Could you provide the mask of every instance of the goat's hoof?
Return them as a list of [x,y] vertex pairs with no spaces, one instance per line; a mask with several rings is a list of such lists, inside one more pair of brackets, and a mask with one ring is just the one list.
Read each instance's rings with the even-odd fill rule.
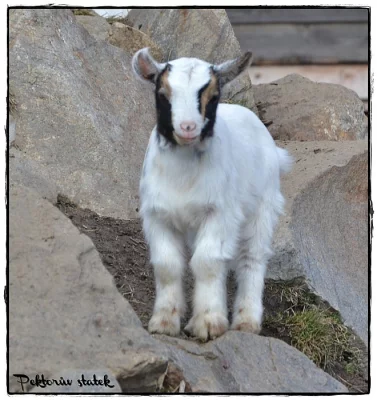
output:
[[187,333],[203,341],[207,341],[213,339],[220,336],[226,332],[228,328],[229,324],[228,320],[223,314],[217,313],[208,313],[204,312],[196,315],[192,317],[187,325],[184,329]]
[[249,332],[256,334],[259,334],[261,330],[262,316],[263,311],[262,306],[257,314],[251,310],[247,308],[242,308],[242,307],[233,314],[233,319],[231,327],[232,330],[236,330],[240,331]]
[[239,323],[241,324],[232,325],[231,329],[241,331],[248,332],[256,334],[259,334],[261,330],[261,326],[259,324],[253,323]]
[[259,334],[261,330],[261,323],[252,318],[236,318],[231,325],[231,329],[240,331],[249,332],[256,334]]
[[148,325],[148,332],[153,333],[163,334],[171,336],[175,336],[179,335],[180,331],[180,318],[177,312],[164,311],[154,313]]

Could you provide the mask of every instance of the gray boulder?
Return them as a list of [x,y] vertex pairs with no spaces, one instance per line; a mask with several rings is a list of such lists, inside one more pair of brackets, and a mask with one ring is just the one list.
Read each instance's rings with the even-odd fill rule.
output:
[[314,82],[297,74],[293,74],[271,83],[252,86],[260,117],[266,124],[273,137],[279,140],[302,140],[306,141],[321,140],[348,140],[363,139],[367,136],[368,128],[368,120],[364,113],[364,105],[355,92],[340,85]]
[[[82,371],[88,379],[93,366],[101,371],[112,373],[116,378],[123,392],[138,391],[155,391],[161,376],[165,373],[168,361],[163,348],[143,329],[140,321],[130,305],[118,292],[111,276],[102,264],[99,255],[92,242],[87,236],[80,234],[77,228],[55,207],[31,189],[11,184],[10,199],[10,213],[9,298],[9,392],[22,392],[18,374],[27,375],[30,380],[25,386],[24,391],[35,389],[46,392],[64,390],[53,385],[43,388],[31,385],[31,380],[35,380],[36,375],[44,375],[45,379],[60,379],[62,370]],[[113,392],[113,388],[107,387],[107,391]],[[97,391],[106,391],[104,386]],[[89,389],[83,386],[80,391]]]
[[[163,60],[167,61],[182,57],[196,57],[212,63],[220,63],[241,55],[241,50],[230,23],[225,10],[221,9],[133,9],[127,16],[127,20],[135,29],[139,29],[152,39],[163,50]],[[241,104],[257,112],[250,78],[246,73],[225,87],[221,99]]]
[[286,200],[285,215],[281,217],[274,238],[274,255],[268,264],[267,277],[273,279],[292,279],[296,277],[305,277],[309,285],[318,294],[330,303],[335,309],[339,310],[347,325],[353,328],[366,344],[368,333],[368,196],[367,141],[350,141],[335,142],[331,141],[293,142],[278,142],[279,146],[286,148],[296,158],[293,170],[282,178],[282,189]]
[[155,122],[154,98],[151,89],[134,78],[130,65],[131,55],[101,40],[97,41],[79,24],[71,11],[62,9],[13,9],[9,11],[10,21],[10,40],[9,57],[10,71],[9,82],[17,102],[18,111],[15,119],[17,134],[10,158],[10,179],[17,182],[21,174],[23,183],[44,193],[46,188],[40,185],[42,177],[55,192],[64,194],[82,207],[91,209],[99,214],[124,219],[137,217],[139,175],[148,139]]
[[305,276],[320,296],[324,298],[336,309],[340,310],[346,324],[354,328],[366,345],[368,340],[368,222],[369,215],[368,204],[368,154],[366,150],[363,154],[353,156],[346,166],[340,167],[334,166],[308,185],[296,199],[293,205],[292,226],[294,241],[299,251],[299,258],[305,270]]

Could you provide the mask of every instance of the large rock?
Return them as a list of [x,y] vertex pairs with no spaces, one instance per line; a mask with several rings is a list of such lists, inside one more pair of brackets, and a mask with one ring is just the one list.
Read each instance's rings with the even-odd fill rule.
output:
[[[93,376],[92,369],[104,371],[100,379],[108,371],[118,380],[110,384],[120,385],[123,391],[155,391],[161,376],[165,373],[168,361],[161,346],[142,328],[141,323],[130,305],[122,297],[117,290],[110,274],[106,271],[92,242],[87,236],[80,234],[77,228],[56,208],[33,191],[24,187],[11,185],[10,198],[10,213],[9,300],[9,362],[10,392],[23,391],[18,379],[14,374],[27,375],[32,381],[38,375],[48,379],[68,378],[75,371],[82,371],[86,379]],[[29,381],[23,390],[28,391],[32,389],[43,392],[42,388],[32,386]],[[56,391],[57,386],[48,386],[44,392]],[[63,370],[71,371],[67,376],[61,375]],[[59,391],[68,391],[65,386]],[[103,386],[99,391],[106,391]]]
[[[9,353],[9,392],[29,391],[43,393],[102,392],[156,392],[169,382],[174,387],[184,382],[185,391],[202,392],[252,392],[256,393],[347,392],[346,388],[317,367],[303,354],[279,340],[240,332],[230,332],[215,341],[203,344],[162,336],[152,337],[143,329],[139,320],[129,304],[118,292],[109,273],[105,269],[93,244],[87,236],[80,234],[67,217],[32,190],[18,185],[11,185],[10,200]],[[35,385],[36,375],[47,380],[73,380],[72,385],[40,387]],[[85,379],[108,379],[111,386],[90,387],[78,384],[83,374]]]
[[368,174],[367,153],[368,145],[367,141],[350,141],[335,142],[329,141],[307,142],[295,142],[278,142],[279,146],[286,148],[296,158],[293,170],[282,178],[282,189],[286,199],[285,214],[281,218],[274,236],[274,255],[269,262],[267,277],[273,279],[290,279],[300,276],[305,277],[312,288],[335,308],[339,310],[346,323],[367,343],[368,333],[368,217],[367,180]]
[[[130,67],[131,55],[101,40],[97,41],[77,22],[71,10],[55,9],[13,9],[9,11],[10,21],[10,39],[9,54],[10,72],[9,81],[17,103],[18,111],[15,119],[17,133],[10,159],[10,179],[14,181],[21,175],[24,183],[43,193],[55,187],[54,195],[63,193],[82,207],[86,207],[102,215],[126,219],[137,216],[139,176],[148,139],[155,122],[154,98],[151,89],[135,79]],[[49,189],[40,186],[42,176],[48,183]],[[27,165],[34,166],[28,171]]]
[[259,111],[259,115],[266,124],[273,137],[280,140],[303,140],[307,141],[318,140],[345,140],[362,139],[366,137],[368,130],[368,120],[364,113],[364,105],[355,92],[340,85],[314,82],[297,74],[293,74],[271,83],[253,86],[255,99]]
[[[241,52],[239,44],[235,36],[225,10],[221,9],[132,9],[126,19],[136,28],[147,34],[163,51],[163,60],[167,61],[182,57],[196,57],[212,63],[220,63],[239,56]],[[236,103],[240,103],[257,112],[249,75],[245,74],[224,88],[222,95],[222,100],[229,100]]]
[[301,262],[305,270],[305,275],[320,296],[324,298],[335,308],[340,310],[346,324],[352,326],[364,342],[368,341],[368,199],[368,154],[366,150],[364,153],[354,156],[346,166],[331,168],[306,187],[295,201],[292,211],[292,231]]

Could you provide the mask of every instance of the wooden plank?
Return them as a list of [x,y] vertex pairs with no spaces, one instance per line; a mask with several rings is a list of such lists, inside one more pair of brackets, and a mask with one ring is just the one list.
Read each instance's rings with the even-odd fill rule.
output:
[[296,73],[308,78],[313,81],[337,84],[342,85],[356,92],[362,100],[368,100],[368,65],[311,65],[307,66],[250,66],[249,73],[253,85],[268,83],[275,81],[284,77],[289,74]]
[[254,9],[248,8],[241,9],[233,8],[226,8],[229,19],[232,24],[244,24],[285,23],[323,23],[346,22],[368,22],[369,9],[365,8],[320,8],[322,9],[306,8],[302,9],[298,8],[289,9],[283,8],[272,8],[268,9],[258,8]]
[[241,49],[253,51],[255,64],[310,64],[325,63],[329,64],[338,63],[368,63],[368,23],[351,23],[349,24],[314,24],[310,25],[298,24],[237,25],[233,26],[235,34],[240,43]]

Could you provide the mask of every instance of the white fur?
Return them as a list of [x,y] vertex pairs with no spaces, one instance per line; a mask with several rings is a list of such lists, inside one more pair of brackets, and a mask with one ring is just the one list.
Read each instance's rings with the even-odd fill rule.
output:
[[[283,209],[284,200],[280,190],[280,173],[289,169],[290,157],[285,150],[277,148],[267,129],[254,113],[246,108],[237,105],[219,104],[213,137],[191,145],[170,147],[161,137],[158,141],[156,128],[152,131],[144,163],[140,185],[141,213],[145,235],[150,247],[151,261],[155,269],[156,287],[156,299],[153,316],[149,325],[149,331],[174,335],[180,332],[180,319],[185,311],[182,276],[188,259],[195,277],[195,285],[193,303],[193,316],[186,328],[194,335],[204,340],[221,335],[228,327],[226,300],[226,279],[229,269],[235,269],[238,285],[231,328],[259,332],[263,313],[262,298],[266,265],[271,252],[271,243],[274,228]],[[197,90],[209,79],[208,64],[199,60],[182,59],[171,62],[173,69],[169,81],[173,91],[172,109],[176,119],[173,126],[177,130],[181,119],[189,119],[204,124],[197,109]],[[185,255],[186,243],[190,252]]]

